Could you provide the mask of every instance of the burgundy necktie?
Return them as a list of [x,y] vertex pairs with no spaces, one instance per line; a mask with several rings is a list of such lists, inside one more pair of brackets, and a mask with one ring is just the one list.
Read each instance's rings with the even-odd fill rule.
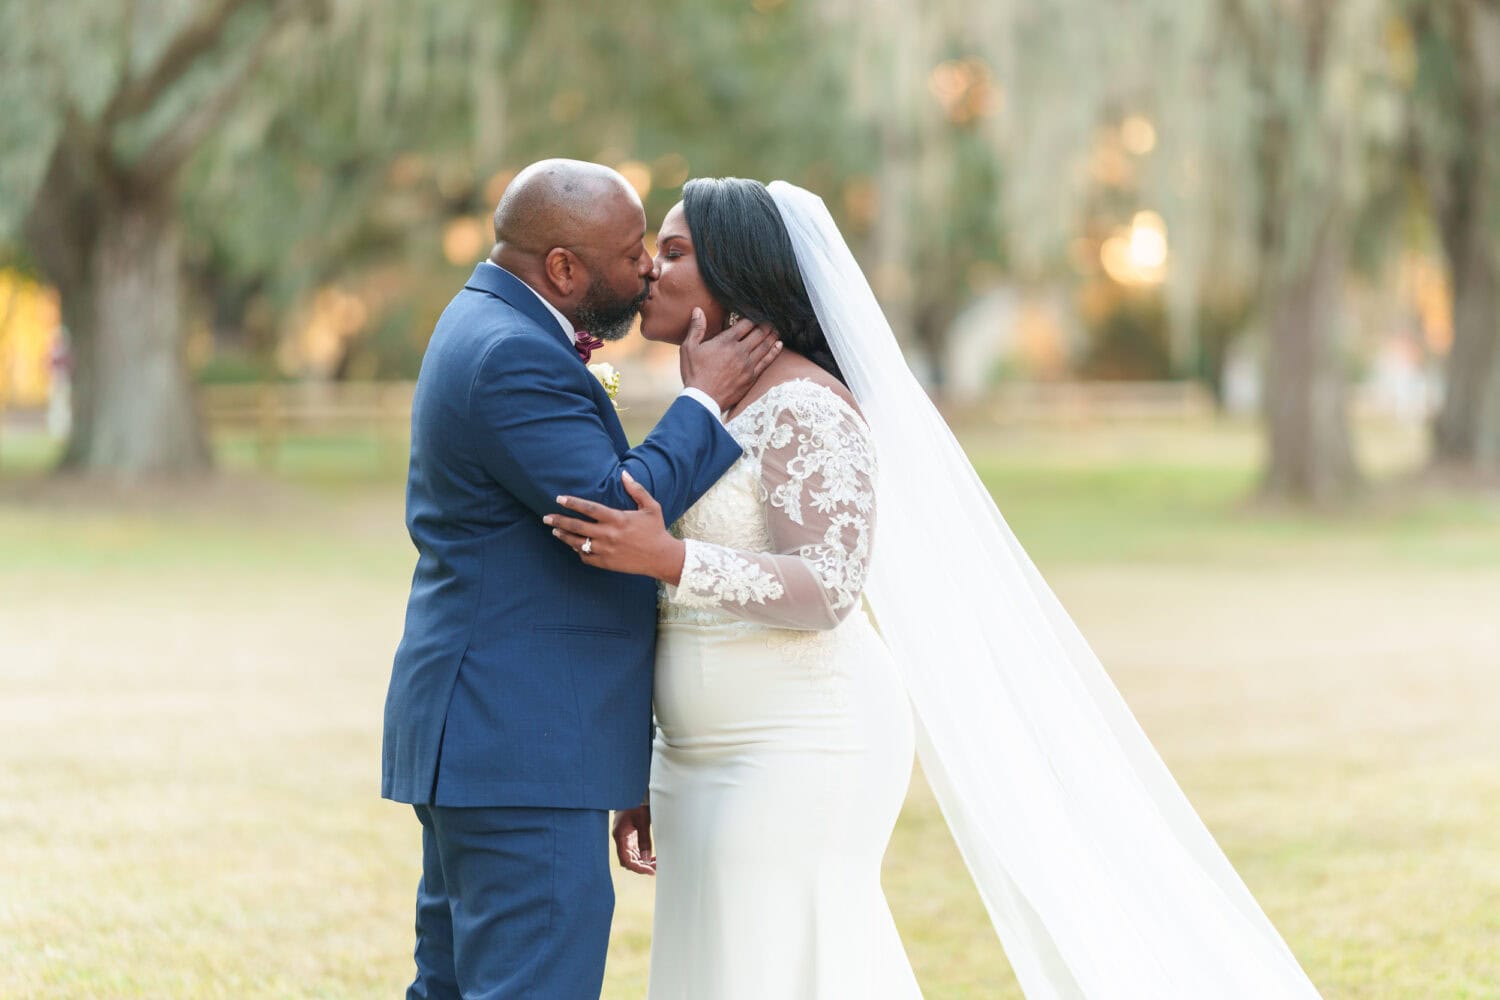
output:
[[592,353],[604,344],[603,340],[593,337],[584,331],[576,331],[574,346],[579,356],[586,365],[590,361]]

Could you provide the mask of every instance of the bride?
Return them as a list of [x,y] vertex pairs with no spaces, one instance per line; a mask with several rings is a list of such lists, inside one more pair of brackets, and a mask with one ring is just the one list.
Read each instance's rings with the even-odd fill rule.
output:
[[650,982],[652,1000],[901,1000],[921,996],[879,885],[881,860],[906,790],[915,748],[1027,998],[1262,999],[1317,997],[1316,991],[1178,788],[1093,654],[1021,548],[948,429],[909,371],[875,298],[820,198],[785,182],[693,180],[658,231],[658,277],[641,313],[646,338],[680,344],[698,322],[719,330],[741,314],[775,327],[787,348],[725,421],[745,455],[669,532],[651,495],[627,481],[637,512],[563,498],[583,518],[548,517],[556,534],[593,567],[654,576],[663,582],[654,695],[657,730],[649,804],[619,815],[615,835],[622,865],[658,877]]

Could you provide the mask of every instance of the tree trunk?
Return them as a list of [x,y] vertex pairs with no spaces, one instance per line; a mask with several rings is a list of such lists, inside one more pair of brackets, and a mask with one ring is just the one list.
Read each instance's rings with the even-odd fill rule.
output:
[[89,257],[92,264],[87,285],[73,289],[74,300],[67,309],[75,355],[73,429],[61,464],[66,469],[125,478],[186,475],[205,472],[211,464],[185,361],[180,245],[176,219],[168,193],[159,192],[147,195],[125,194],[102,205]]
[[1335,218],[1323,223],[1307,268],[1284,277],[1269,318],[1265,398],[1270,454],[1263,490],[1272,499],[1326,504],[1350,493],[1358,480],[1347,423],[1345,381],[1338,350],[1339,308],[1347,254],[1344,233]]
[[1446,387],[1443,404],[1433,424],[1433,464],[1471,472],[1494,462],[1491,424],[1500,424],[1500,322],[1497,318],[1497,259],[1493,249],[1492,190],[1497,180],[1492,146],[1496,121],[1494,106],[1500,86],[1500,22],[1495,13],[1472,1],[1454,6],[1457,86],[1454,112],[1465,133],[1465,143],[1439,169],[1437,214],[1452,282],[1454,338],[1446,366]]
[[1489,384],[1485,404],[1481,410],[1474,467],[1477,472],[1490,477],[1500,475],[1500,358],[1489,368]]
[[1460,230],[1448,242],[1453,286],[1453,340],[1446,366],[1446,388],[1443,403],[1433,425],[1433,459],[1439,464],[1469,469],[1477,463],[1481,426],[1499,357],[1500,329],[1496,314],[1496,279],[1493,259],[1488,240],[1488,229],[1482,219],[1470,214],[1454,227]]

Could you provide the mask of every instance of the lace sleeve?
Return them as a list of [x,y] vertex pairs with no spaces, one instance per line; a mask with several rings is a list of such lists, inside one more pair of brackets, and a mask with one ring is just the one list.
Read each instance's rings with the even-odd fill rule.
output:
[[756,413],[752,445],[760,454],[760,489],[773,549],[768,552],[747,552],[689,539],[681,581],[668,597],[684,606],[716,609],[746,620],[784,628],[815,630],[834,629],[859,603],[867,571],[873,533],[876,463],[868,428],[847,403],[829,389],[805,379],[775,387],[779,397]]

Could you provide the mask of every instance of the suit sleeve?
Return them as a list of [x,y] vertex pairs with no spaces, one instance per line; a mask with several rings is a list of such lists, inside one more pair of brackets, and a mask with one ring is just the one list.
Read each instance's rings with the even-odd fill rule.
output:
[[642,444],[620,457],[587,380],[595,377],[546,340],[516,335],[493,346],[480,364],[469,394],[469,414],[477,430],[479,460],[489,475],[539,515],[560,512],[554,498],[569,494],[619,509],[635,509],[620,480],[625,469],[656,497],[669,524],[678,519],[741,456],[741,449],[722,424],[699,403],[679,396]]

